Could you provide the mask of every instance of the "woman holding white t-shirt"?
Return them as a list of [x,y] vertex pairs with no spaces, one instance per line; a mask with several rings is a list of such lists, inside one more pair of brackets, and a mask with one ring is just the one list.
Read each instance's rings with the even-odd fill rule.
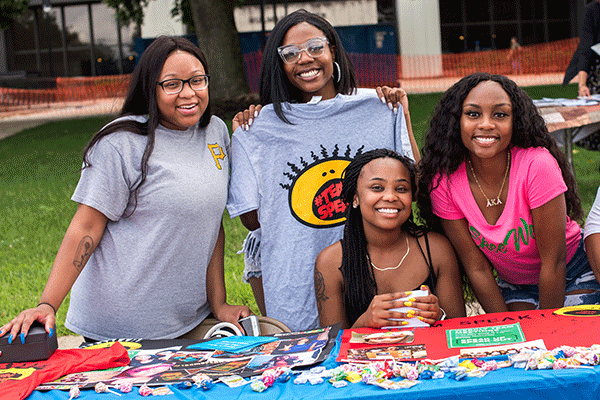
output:
[[[260,249],[246,249],[246,253],[260,253],[260,269],[246,270],[244,276],[251,281],[257,302],[262,313],[282,321],[294,331],[318,326],[318,315],[314,293],[313,273],[315,260],[321,249],[341,239],[345,208],[339,196],[342,170],[355,155],[374,148],[389,148],[418,160],[418,150],[411,131],[406,96],[402,89],[362,90],[357,93],[355,75],[350,61],[334,28],[322,17],[300,9],[281,19],[271,32],[263,54],[260,91],[263,107],[257,119],[254,106],[235,116],[233,127],[242,126],[232,136],[232,178],[227,208],[232,217],[240,216],[243,224],[251,231],[261,228]],[[391,108],[402,102],[402,112],[396,115],[382,104],[380,98],[389,99]],[[256,243],[256,239],[249,235],[246,244]]]

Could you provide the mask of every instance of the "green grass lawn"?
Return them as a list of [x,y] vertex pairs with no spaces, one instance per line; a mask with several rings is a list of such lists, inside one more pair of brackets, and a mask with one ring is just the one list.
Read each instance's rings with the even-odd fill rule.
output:
[[[7,322],[23,309],[36,305],[43,289],[55,255],[67,227],[76,209],[76,203],[69,201],[78,180],[81,163],[81,151],[89,139],[110,118],[86,118],[47,123],[0,141],[0,325]],[[243,257],[237,253],[247,232],[238,219],[231,220],[226,214],[224,220],[226,235],[225,263],[228,298],[230,303],[250,305],[254,312],[258,313],[249,285],[242,283]],[[600,182],[598,171],[598,153],[576,147],[575,166],[582,201],[587,212],[591,206]],[[427,127],[429,116],[441,94],[409,95],[413,127],[419,144]],[[575,97],[576,88],[572,87],[541,86],[526,89],[534,98],[547,97]],[[63,325],[68,303],[68,297],[58,312],[58,335],[70,334]]]

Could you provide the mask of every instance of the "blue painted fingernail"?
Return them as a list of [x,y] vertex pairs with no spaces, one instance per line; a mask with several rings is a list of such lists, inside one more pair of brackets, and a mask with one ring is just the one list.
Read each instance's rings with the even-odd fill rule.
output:
[[13,339],[13,335],[11,333],[8,338],[8,344],[12,344]]
[[50,328],[49,337],[50,339],[52,337],[54,332],[52,328]]
[[23,333],[21,333],[20,336],[21,343],[24,344],[25,342],[25,334]]

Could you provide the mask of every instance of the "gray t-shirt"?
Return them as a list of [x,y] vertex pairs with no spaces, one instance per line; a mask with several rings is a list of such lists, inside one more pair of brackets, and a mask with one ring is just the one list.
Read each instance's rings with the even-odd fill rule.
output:
[[93,207],[107,216],[109,220],[100,242],[72,288],[70,304],[65,325],[72,331],[94,339],[127,338],[173,338],[188,332],[201,322],[210,312],[206,294],[206,270],[215,246],[226,201],[229,170],[229,136],[225,123],[214,116],[207,128],[192,127],[185,131],[173,131],[159,125],[156,131],[155,146],[148,163],[148,174],[138,193],[137,206],[134,211],[133,190],[141,179],[141,160],[148,137],[124,131],[111,134],[101,139],[89,153],[90,167],[84,169],[72,200]]
[[232,218],[253,210],[258,210],[262,238],[260,246],[263,283],[267,315],[283,322],[294,331],[318,327],[318,315],[314,291],[314,263],[319,252],[342,237],[345,206],[340,198],[341,174],[352,158],[359,153],[378,148],[389,148],[413,158],[403,113],[394,114],[382,103],[373,90],[361,90],[358,94],[349,96],[343,95],[314,104],[283,104],[285,115],[292,124],[286,124],[277,117],[271,105],[265,106],[249,131],[236,130],[232,138],[232,173],[227,208]]

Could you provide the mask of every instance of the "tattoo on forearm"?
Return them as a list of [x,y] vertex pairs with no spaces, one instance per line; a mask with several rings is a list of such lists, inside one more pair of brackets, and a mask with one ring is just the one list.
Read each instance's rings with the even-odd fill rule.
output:
[[321,314],[323,303],[329,298],[325,294],[325,288],[324,279],[322,274],[319,270],[315,269],[314,276],[314,284],[318,310],[319,314]]
[[84,236],[78,246],[76,252],[75,257],[73,261],[73,265],[80,271],[82,270],[91,254],[93,247],[93,239],[89,236]]

